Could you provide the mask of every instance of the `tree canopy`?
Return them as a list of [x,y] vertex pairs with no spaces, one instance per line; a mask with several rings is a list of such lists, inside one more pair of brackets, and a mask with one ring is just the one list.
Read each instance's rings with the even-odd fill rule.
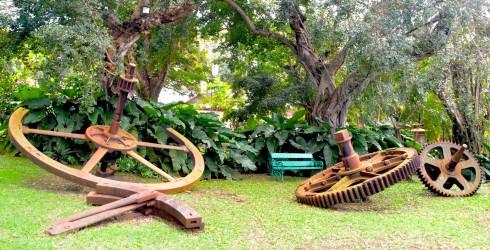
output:
[[[3,70],[14,80],[35,79],[37,84],[49,85],[52,91],[70,87],[84,93],[82,99],[87,111],[95,104],[94,93],[101,90],[110,92],[113,81],[126,68],[122,65],[130,61],[139,64],[137,76],[141,84],[137,91],[140,97],[156,100],[162,88],[198,92],[202,81],[210,84],[209,90],[220,94],[212,105],[229,107],[228,116],[240,122],[251,116],[282,112],[290,108],[307,110],[306,120],[311,124],[330,123],[333,131],[350,123],[364,123],[385,120],[399,127],[416,121],[428,123],[437,114],[441,122],[432,122],[434,132],[449,127],[453,139],[458,142],[472,141],[479,150],[483,145],[478,143],[486,133],[490,106],[488,96],[489,2],[484,0],[443,1],[408,0],[384,1],[285,0],[275,1],[241,0],[193,1],[115,1],[99,0],[54,1],[14,0],[8,11],[0,11],[0,45],[4,48],[0,55]],[[233,104],[223,101],[228,98],[221,84],[230,84],[235,98],[243,98]],[[204,42],[213,44],[214,50],[219,56],[213,60],[208,55],[210,48]],[[219,65],[218,75],[211,75],[211,64]],[[141,6],[150,6],[150,14],[141,13]]]

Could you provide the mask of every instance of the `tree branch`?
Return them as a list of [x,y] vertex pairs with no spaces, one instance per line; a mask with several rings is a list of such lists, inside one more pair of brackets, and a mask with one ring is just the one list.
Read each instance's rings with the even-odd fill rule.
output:
[[144,16],[140,15],[141,16],[135,15],[136,17],[124,22],[121,24],[113,20],[109,20],[109,27],[112,31],[112,35],[114,38],[131,35],[145,33],[154,28],[177,20],[186,17],[190,12],[194,11],[198,6],[194,4],[186,3],[184,6],[174,7],[162,10],[158,10],[153,12],[148,15]]
[[244,20],[250,31],[254,34],[259,36],[270,37],[271,37],[278,41],[292,50],[294,54],[297,54],[297,49],[295,44],[291,41],[285,37],[277,33],[264,30],[257,29],[255,25],[251,20],[249,17],[241,7],[232,0],[219,0],[228,3]]

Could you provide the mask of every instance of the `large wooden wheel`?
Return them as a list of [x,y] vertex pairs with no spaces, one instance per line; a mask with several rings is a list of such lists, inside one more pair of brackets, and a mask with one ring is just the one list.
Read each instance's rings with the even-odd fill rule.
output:
[[[190,207],[161,193],[174,193],[188,190],[197,184],[200,180],[204,171],[204,164],[203,157],[195,146],[181,134],[172,129],[166,129],[166,134],[178,143],[178,146],[153,143],[139,141],[129,133],[120,129],[120,123],[128,93],[132,91],[137,81],[134,75],[136,65],[130,64],[127,73],[120,76],[118,87],[120,94],[112,122],[110,126],[98,125],[88,127],[84,134],[66,133],[46,130],[34,129],[23,126],[22,122],[28,113],[28,109],[20,108],[11,115],[8,128],[9,135],[12,142],[21,153],[39,166],[52,173],[65,179],[94,189],[87,197],[87,202],[96,205],[102,206],[57,221],[45,231],[51,235],[55,235],[76,230],[127,211],[140,209],[146,214],[154,214],[166,219],[171,218],[181,223],[187,229],[202,229],[204,225],[201,216]],[[32,134],[61,137],[88,141],[94,144],[97,149],[81,169],[72,168],[54,160],[44,154],[32,145],[24,135]],[[120,152],[131,157],[161,175],[166,181],[157,184],[123,182],[104,178],[92,174],[93,170],[105,155],[114,152]],[[148,147],[171,150],[178,150],[186,152],[193,160],[194,166],[191,173],[181,178],[175,178],[134,152],[137,147]]]
[[[22,126],[22,120],[28,113],[28,109],[20,108],[14,112],[11,116],[8,129],[11,140],[18,150],[36,164],[48,171],[58,176],[73,182],[89,187],[94,188],[99,183],[129,184],[130,185],[143,187],[164,193],[175,193],[187,190],[195,186],[200,180],[204,171],[204,162],[202,156],[198,150],[189,140],[173,129],[167,129],[165,132],[181,146],[175,146],[158,144],[138,141],[130,134],[124,131],[119,130],[117,135],[113,137],[108,136],[103,132],[108,130],[108,126],[92,126],[87,129],[85,134],[62,133],[53,131],[33,129]],[[76,169],[57,162],[41,152],[32,145],[25,136],[25,134],[36,134],[86,140],[95,144],[99,148],[81,169]],[[119,150],[122,153],[130,156],[161,175],[167,182],[151,184],[145,183],[131,183],[112,180],[96,176],[91,173],[94,168],[105,154]],[[174,178],[140,156],[133,150],[137,147],[151,147],[163,149],[180,150],[188,153],[194,163],[194,167],[191,173],[182,178]]]

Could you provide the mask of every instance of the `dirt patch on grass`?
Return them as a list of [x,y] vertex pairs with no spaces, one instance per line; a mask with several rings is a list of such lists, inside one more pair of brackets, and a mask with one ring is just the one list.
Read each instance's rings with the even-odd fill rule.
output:
[[309,241],[302,249],[412,249],[416,250],[433,249],[462,249],[458,246],[447,242],[447,240],[438,238],[433,238],[421,235],[421,238],[410,238],[405,235],[395,235],[390,237],[370,238],[359,236],[355,238],[351,237],[339,237],[329,236],[316,240]]
[[485,220],[480,223],[483,225],[483,229],[486,230],[484,231],[490,234],[490,220]]
[[30,188],[38,190],[44,190],[63,195],[70,194],[86,195],[90,190],[90,188],[71,182],[54,175],[49,175],[41,175],[37,177],[39,178],[34,179],[30,179],[25,181],[25,185]]
[[[77,194],[84,195],[91,191],[91,188],[80,185],[69,181],[55,175],[46,174],[38,176],[36,179],[30,179],[25,181],[25,184],[27,187],[39,190],[45,190],[59,194],[65,195],[69,193],[73,193]],[[158,182],[161,180],[155,179],[149,179],[140,177],[135,175],[127,174],[118,174],[106,178],[108,179],[125,182],[140,183],[147,183]]]

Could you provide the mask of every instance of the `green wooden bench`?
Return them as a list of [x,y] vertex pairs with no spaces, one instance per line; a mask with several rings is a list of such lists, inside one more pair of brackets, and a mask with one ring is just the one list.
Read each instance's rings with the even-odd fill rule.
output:
[[316,172],[323,170],[324,164],[320,161],[314,161],[312,153],[270,153],[271,169],[271,178],[277,177],[281,177],[282,182],[284,182],[284,172],[287,170],[312,170]]

